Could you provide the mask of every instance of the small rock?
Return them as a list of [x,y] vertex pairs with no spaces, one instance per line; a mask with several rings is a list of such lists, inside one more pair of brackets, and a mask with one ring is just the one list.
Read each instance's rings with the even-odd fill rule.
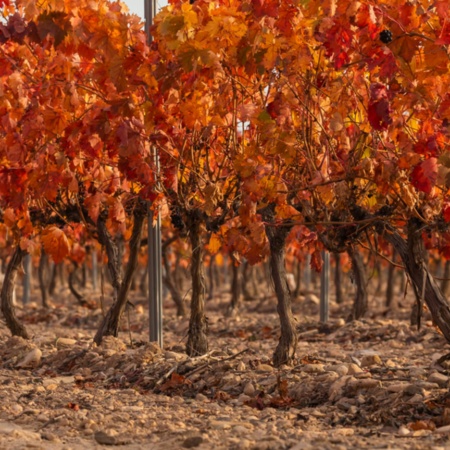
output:
[[301,370],[306,373],[317,373],[324,372],[324,365],[322,364],[305,364],[301,366]]
[[348,374],[348,370],[349,370],[348,366],[345,364],[339,364],[335,365],[326,366],[325,369],[325,370],[334,372],[338,374],[339,376],[343,376]]
[[449,377],[445,375],[438,372],[433,372],[435,373],[431,373],[427,381],[432,383],[436,383],[440,386],[444,386],[448,383]]
[[203,402],[208,400],[208,396],[207,398],[204,394],[198,393],[195,398],[197,400],[195,401]]
[[382,363],[382,361],[379,355],[375,354],[371,354],[373,355],[364,355],[361,360],[361,367],[369,367],[375,365],[381,365]]
[[34,348],[28,353],[27,354],[22,361],[18,363],[16,367],[21,368],[35,368],[39,365],[41,360],[42,354],[41,350],[38,348]]
[[436,429],[435,432],[438,433],[445,434],[449,434],[450,432],[450,425],[447,425]]
[[403,436],[409,435],[410,434],[410,430],[406,427],[404,426],[400,426],[398,430],[398,435]]
[[243,390],[243,393],[251,397],[254,395],[255,391],[255,387],[252,382],[248,382],[245,386]]
[[58,349],[70,347],[76,344],[77,341],[75,339],[65,338],[58,338],[56,342],[56,346]]
[[274,368],[268,364],[260,364],[256,369],[257,372],[273,372]]
[[201,444],[203,443],[203,437],[201,436],[191,436],[193,437],[186,438],[182,444],[183,448],[193,448],[197,447]]
[[357,364],[353,363],[349,363],[348,365],[347,363],[348,371],[348,375],[352,375],[360,373],[364,372],[363,371]]
[[117,436],[113,435],[113,432],[109,433],[107,433],[103,431],[97,431],[94,435],[95,440],[100,444],[103,445],[124,445],[128,443],[129,443],[129,439],[125,439],[122,437]]
[[210,420],[209,425],[212,429],[217,430],[223,430],[230,429],[231,427],[231,423],[227,421]]

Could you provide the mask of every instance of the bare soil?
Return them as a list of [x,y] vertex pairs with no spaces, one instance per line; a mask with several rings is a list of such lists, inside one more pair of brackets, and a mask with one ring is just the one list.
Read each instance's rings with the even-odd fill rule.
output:
[[[126,449],[290,449],[294,450],[325,449],[450,449],[450,422],[449,363],[442,357],[450,352],[450,347],[425,316],[421,330],[409,326],[410,301],[406,301],[392,317],[383,310],[382,299],[371,296],[368,319],[345,324],[351,305],[351,295],[344,307],[332,303],[330,323],[320,325],[317,298],[313,295],[296,300],[293,306],[300,336],[295,366],[277,369],[270,364],[279,333],[275,299],[269,295],[265,300],[243,301],[239,314],[232,317],[225,316],[230,293],[224,292],[207,303],[210,350],[206,356],[191,359],[184,354],[188,320],[177,318],[171,301],[167,299],[164,314],[164,349],[148,341],[148,322],[146,300],[134,292],[132,300],[134,306],[124,318],[119,338],[108,337],[98,348],[92,340],[102,315],[102,310],[78,307],[66,289],[61,289],[52,308],[42,309],[35,303],[16,311],[34,338],[28,341],[10,335],[4,324],[0,322],[0,449],[98,449],[109,445]],[[98,295],[91,294],[91,300],[98,301]]]

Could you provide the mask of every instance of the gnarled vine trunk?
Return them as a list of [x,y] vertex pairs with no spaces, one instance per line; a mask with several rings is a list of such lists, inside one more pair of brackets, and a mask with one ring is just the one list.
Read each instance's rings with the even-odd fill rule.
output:
[[134,209],[134,223],[129,245],[129,259],[126,268],[123,280],[120,275],[120,262],[119,253],[107,229],[103,218],[99,220],[98,224],[100,243],[106,247],[108,258],[108,266],[111,275],[114,292],[114,301],[104,318],[94,338],[95,343],[100,344],[104,336],[110,335],[117,336],[119,331],[120,319],[125,309],[134,273],[138,264],[138,258],[142,232],[147,210],[145,202],[139,202]]
[[69,288],[70,291],[74,296],[79,304],[82,306],[86,306],[87,302],[83,295],[79,292],[75,286],[76,275],[79,268],[78,264],[75,261],[73,264],[74,268],[73,269],[69,274],[68,280]]
[[278,367],[284,364],[291,364],[294,358],[298,339],[291,307],[291,294],[287,279],[285,265],[285,253],[286,239],[292,227],[288,225],[276,226],[274,222],[274,208],[269,206],[262,211],[263,220],[267,223],[265,229],[269,241],[270,251],[270,267],[271,275],[277,300],[277,311],[280,319],[281,333],[279,341],[273,356],[273,362],[274,366]]
[[334,253],[335,265],[334,276],[335,294],[336,298],[335,300],[337,304],[342,304],[344,300],[343,296],[342,283],[342,275],[341,258],[341,254],[339,253]]
[[441,331],[448,342],[450,342],[450,307],[441,290],[426,266],[426,253],[420,231],[421,225],[416,219],[411,219],[408,225],[408,238],[406,241],[395,229],[381,225],[378,230],[388,242],[392,244],[404,263],[405,269],[412,284],[416,295],[420,301],[422,298],[426,303],[431,314],[434,323]]
[[23,258],[27,252],[21,249],[20,246],[17,246],[8,264],[7,265],[2,288],[1,293],[1,309],[5,319],[6,324],[13,336],[19,336],[25,339],[29,339],[28,333],[23,325],[18,320],[15,314],[15,310],[13,304],[13,297],[15,280],[19,269],[21,265]]
[[204,313],[205,299],[205,279],[203,261],[203,243],[201,237],[201,220],[199,217],[199,211],[193,210],[188,213],[187,227],[192,250],[191,263],[192,294],[191,301],[191,310],[187,343],[186,352],[189,356],[200,356],[208,352],[207,331],[207,321]]
[[[386,306],[389,311],[396,311],[398,308],[398,304],[397,297],[394,292],[395,270],[395,265],[390,263],[388,267],[387,275],[386,298]],[[395,262],[396,254],[394,250],[392,257],[392,261]]]
[[164,268],[163,281],[169,292],[177,308],[177,316],[185,317],[186,313],[184,302],[180,292],[173,278],[172,272],[169,261],[168,256],[168,246],[178,238],[176,237],[170,239],[163,243],[162,247],[162,259]]
[[45,309],[49,307],[48,302],[48,268],[49,270],[48,263],[48,258],[46,254],[42,248],[39,263],[38,271],[39,285],[41,293],[42,305]]
[[367,311],[368,307],[367,279],[362,256],[356,251],[352,249],[348,251],[352,261],[352,269],[356,286],[357,288],[355,297],[351,313],[348,319],[349,321],[353,320],[357,320],[363,317]]

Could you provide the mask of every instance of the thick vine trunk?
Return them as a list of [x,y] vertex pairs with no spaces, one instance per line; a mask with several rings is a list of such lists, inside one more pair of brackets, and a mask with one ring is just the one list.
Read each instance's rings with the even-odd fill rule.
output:
[[263,218],[267,223],[265,229],[269,241],[270,251],[270,269],[277,301],[277,311],[280,319],[281,335],[276,349],[273,356],[273,363],[276,368],[284,364],[291,364],[294,358],[298,339],[291,307],[291,294],[287,279],[285,265],[285,251],[286,239],[290,231],[291,226],[276,226],[274,223],[274,208],[268,207],[263,210]]
[[41,252],[38,269],[38,273],[39,285],[41,293],[42,305],[44,308],[48,308],[48,284],[47,280],[48,264],[48,258],[45,252],[42,250]]
[[352,311],[348,320],[357,320],[363,317],[367,311],[368,307],[367,279],[363,259],[359,253],[353,250],[349,250],[349,254],[351,258],[352,262],[352,267],[355,283],[357,288],[352,310]]
[[[450,307],[439,287],[430,273],[426,265],[426,254],[420,232],[420,224],[415,220],[410,220],[408,227],[408,240],[405,240],[398,232],[393,229],[387,229],[383,235],[386,240],[393,245],[403,262],[407,273],[413,286],[417,298],[421,301],[423,293],[423,299],[426,303],[431,314],[434,323],[441,331],[448,342],[450,342]],[[384,231],[384,228],[380,227],[380,233]]]
[[337,304],[342,304],[344,300],[343,296],[342,283],[342,275],[341,258],[341,254],[339,253],[334,253],[335,265],[334,277],[335,293],[336,298],[335,300]]
[[129,245],[129,259],[126,268],[123,280],[121,280],[120,273],[120,265],[119,253],[115,251],[112,239],[107,230],[104,222],[99,224],[99,236],[101,234],[101,244],[105,245],[108,257],[108,264],[116,296],[112,305],[105,316],[94,338],[94,342],[99,346],[104,336],[110,335],[118,337],[120,320],[127,304],[128,294],[130,290],[131,284],[138,262],[138,258],[143,227],[146,216],[146,206],[144,202],[139,202],[136,206],[134,212],[134,223]]
[[207,334],[207,321],[204,313],[205,297],[205,282],[203,260],[203,243],[201,237],[201,220],[197,217],[196,210],[190,212],[186,225],[189,231],[189,237],[192,251],[191,262],[192,295],[191,300],[191,311],[186,352],[190,356],[199,356],[207,353],[208,349]]
[[19,247],[21,246],[17,246],[8,264],[7,265],[2,288],[1,293],[1,309],[5,319],[6,324],[13,336],[19,336],[25,339],[29,339],[29,336],[25,328],[18,320],[15,313],[13,302],[14,285],[18,270],[21,266],[22,260],[26,253],[26,252]]
[[450,260],[446,260],[444,266],[443,274],[442,279],[441,286],[441,290],[444,296],[448,296],[450,284]]
[[76,263],[73,263],[74,267],[72,271],[70,273],[68,279],[69,289],[72,294],[76,299],[78,303],[82,306],[86,306],[87,302],[83,295],[79,292],[78,291],[75,286],[76,273],[79,267]]
[[245,300],[249,300],[253,299],[254,295],[250,292],[249,288],[249,284],[251,280],[254,276],[254,272],[252,268],[247,260],[245,260],[243,264],[242,275],[242,293]]
[[[386,298],[386,307],[391,311],[395,312],[398,308],[398,304],[397,297],[395,294],[394,290],[395,272],[395,268],[394,264],[389,264],[387,274]],[[392,261],[395,262],[396,253],[393,251]]]
[[172,272],[168,258],[168,247],[174,240],[164,242],[162,246],[162,258],[164,269],[163,281],[171,296],[177,308],[177,316],[184,317],[186,313],[184,302],[180,292],[174,281],[173,277]]

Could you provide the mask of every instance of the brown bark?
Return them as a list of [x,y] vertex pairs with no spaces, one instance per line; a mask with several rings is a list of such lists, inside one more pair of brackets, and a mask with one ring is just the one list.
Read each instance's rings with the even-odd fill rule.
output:
[[86,306],[87,302],[83,295],[79,292],[78,291],[75,286],[76,273],[79,267],[76,263],[73,263],[74,267],[72,271],[70,273],[68,279],[69,289],[72,294],[76,299],[78,303],[82,306]]
[[245,300],[249,300],[253,299],[254,295],[250,292],[249,287],[249,281],[250,283],[252,277],[254,277],[254,271],[252,267],[250,265],[248,261],[244,261],[243,265],[242,274],[242,293]]
[[368,307],[367,279],[362,256],[358,252],[353,250],[349,250],[349,254],[351,258],[352,262],[352,267],[355,283],[357,289],[353,305],[352,311],[348,320],[349,321],[353,320],[357,320],[363,317],[367,311]]
[[[395,230],[392,228],[387,229],[383,237],[392,244],[404,263],[406,271],[411,281],[417,298],[421,301],[423,292],[423,299],[426,303],[431,314],[434,323],[441,331],[448,342],[450,342],[450,307],[439,287],[430,273],[426,265],[426,254],[420,232],[420,224],[415,220],[410,220],[408,228],[408,239],[406,240]],[[380,233],[386,229],[380,226]]]
[[44,308],[48,308],[48,284],[47,280],[48,264],[48,258],[43,249],[41,252],[38,269],[38,273],[39,285],[41,293],[42,305]]
[[[391,311],[395,311],[398,309],[398,305],[397,296],[395,296],[394,288],[395,274],[395,268],[394,264],[389,264],[387,274],[386,298],[386,307]],[[394,250],[392,257],[392,261],[395,262],[396,254]]]
[[334,253],[335,263],[334,279],[336,302],[338,304],[342,304],[344,300],[343,298],[342,281],[342,276],[341,257],[340,253]]
[[169,292],[177,308],[177,316],[183,317],[186,315],[186,311],[183,299],[179,290],[175,283],[170,265],[168,258],[168,246],[176,239],[172,239],[172,240],[164,242],[162,246],[162,258],[164,269],[163,281]]
[[201,220],[198,216],[198,212],[195,210],[189,213],[186,225],[188,229],[192,252],[191,261],[192,294],[191,301],[191,311],[186,352],[190,356],[200,356],[208,352],[207,331],[207,321],[204,313],[205,297],[205,287],[203,259],[203,243],[201,237]]
[[291,228],[290,226],[275,226],[274,221],[274,207],[267,207],[262,212],[262,216],[266,223],[265,231],[269,241],[270,251],[270,269],[276,295],[277,299],[277,311],[280,319],[281,335],[276,349],[273,356],[273,363],[276,368],[284,364],[291,364],[294,358],[297,344],[297,336],[294,319],[291,307],[291,294],[287,279],[285,265],[285,250],[286,240]]
[[[142,232],[147,210],[145,202],[139,202],[136,206],[134,212],[134,223],[129,245],[129,259],[126,268],[123,280],[121,280],[120,275],[118,252],[115,252],[111,237],[105,227],[101,229],[102,237],[107,242],[101,242],[106,248],[108,256],[108,266],[110,270],[114,288],[117,292],[117,296],[104,318],[94,338],[94,342],[99,346],[104,336],[108,335],[117,336],[119,331],[120,320],[127,304],[128,294],[130,290],[132,279],[138,264],[138,258]],[[112,261],[109,260],[111,254]],[[114,261],[114,268],[112,263]]]
[[13,296],[15,280],[23,258],[27,253],[18,246],[17,246],[8,264],[7,265],[2,288],[1,293],[1,309],[5,319],[6,324],[13,336],[19,336],[25,339],[29,339],[29,336],[23,324],[19,322],[15,314],[15,309],[13,305]]
[[444,266],[444,267],[441,285],[441,290],[444,296],[448,296],[449,292],[450,282],[450,260],[446,260]]
[[57,283],[57,278],[58,264],[53,264],[51,271],[50,279],[48,288],[48,292],[51,297],[55,292],[56,287]]

